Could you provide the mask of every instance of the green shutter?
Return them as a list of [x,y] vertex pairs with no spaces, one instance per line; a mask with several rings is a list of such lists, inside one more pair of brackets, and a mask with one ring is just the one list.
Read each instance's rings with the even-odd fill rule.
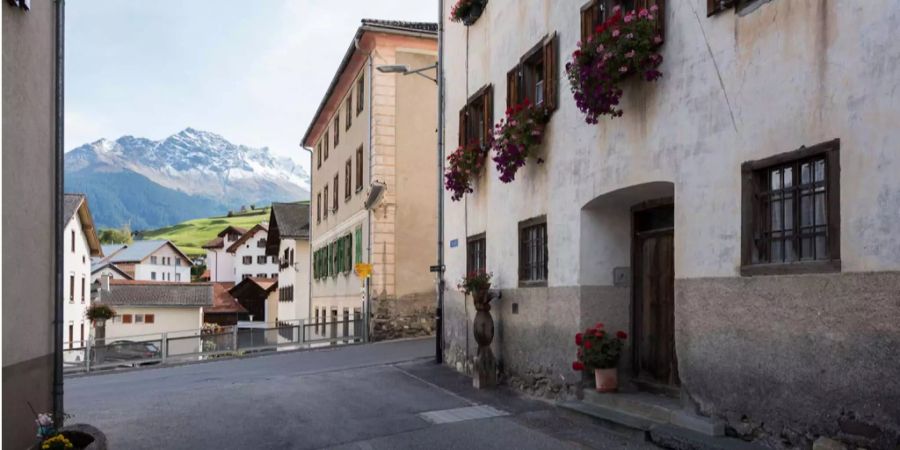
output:
[[356,262],[359,263],[363,262],[362,251],[362,226],[356,228],[355,235],[356,233]]

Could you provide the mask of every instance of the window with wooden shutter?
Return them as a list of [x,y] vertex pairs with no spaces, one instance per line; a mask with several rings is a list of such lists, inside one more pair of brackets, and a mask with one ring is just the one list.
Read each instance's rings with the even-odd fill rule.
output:
[[520,63],[507,73],[507,109],[527,100],[536,105],[542,105],[552,111],[558,107],[558,35],[555,33],[545,38],[531,49],[520,59]]
[[336,172],[333,178],[333,186],[334,192],[333,199],[332,212],[335,213],[338,211],[339,203],[339,176]]
[[133,323],[132,322],[132,318],[133,318],[132,314],[124,314],[122,317],[122,323],[127,324]]
[[339,145],[340,139],[340,127],[339,118],[340,116],[339,111],[335,116],[333,121],[334,125],[334,131],[333,129],[334,137],[334,144],[335,148]]
[[153,314],[146,314],[144,317],[144,322],[148,324],[156,323],[155,322],[155,315]]
[[479,141],[483,148],[491,141],[493,132],[493,87],[489,85],[483,96],[482,107],[481,135]]
[[543,67],[544,71],[543,82],[543,103],[546,108],[551,111],[557,109],[558,87],[558,38],[555,32],[545,40],[543,47]]
[[507,73],[507,91],[506,106],[508,110],[515,106],[518,102],[519,84],[519,80],[521,68],[518,64],[514,68]]
[[349,157],[345,164],[345,200],[349,200],[351,197],[351,180],[352,162]]
[[458,134],[458,146],[462,147],[466,144],[467,132],[467,104],[459,111]]
[[361,145],[356,152],[356,159],[357,163],[356,170],[356,192],[362,191],[363,187],[363,148]]
[[460,112],[460,117],[459,142],[460,146],[471,144],[477,144],[485,148],[489,143],[493,132],[493,89],[492,85],[488,85],[481,88],[473,94]]

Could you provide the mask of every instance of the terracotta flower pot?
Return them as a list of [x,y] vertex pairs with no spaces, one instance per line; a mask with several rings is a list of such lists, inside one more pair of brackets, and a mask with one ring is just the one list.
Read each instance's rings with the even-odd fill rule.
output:
[[617,368],[608,368],[606,369],[594,369],[595,376],[596,390],[599,392],[614,392],[618,389],[617,372]]

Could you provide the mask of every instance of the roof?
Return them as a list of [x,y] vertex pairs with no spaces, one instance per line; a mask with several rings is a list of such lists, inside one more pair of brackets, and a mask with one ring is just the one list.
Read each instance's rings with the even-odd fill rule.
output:
[[230,225],[224,229],[217,234],[218,237],[224,237],[230,230],[239,234],[243,234],[247,232],[246,228]]
[[204,313],[247,313],[248,311],[230,294],[229,290],[234,286],[234,282],[218,282],[213,284],[213,306],[209,308],[204,308]]
[[249,277],[242,280],[233,287],[228,290],[230,294],[236,297],[242,297],[249,290],[260,292],[270,292],[277,288],[278,280],[274,278],[269,278]]
[[255,235],[259,231],[268,232],[268,228],[267,224],[261,223],[256,225],[249,230],[244,233],[239,239],[230,245],[226,251],[230,253],[233,253],[242,245],[249,239]]
[[424,22],[410,22],[390,20],[362,19],[361,23],[333,77],[331,82],[314,115],[301,141],[302,146],[311,147],[313,143],[307,142],[320,116],[323,112],[329,100],[337,86],[342,75],[350,63],[353,55],[357,49],[357,44],[366,31],[380,32],[411,35],[428,38],[437,39],[438,23]]
[[91,213],[88,206],[87,198],[84,194],[74,193],[65,193],[64,196],[63,214],[64,222],[67,223],[73,219],[76,213],[78,214],[81,222],[81,226],[87,240],[91,256],[103,256],[102,247],[98,237]]
[[106,268],[108,268],[116,272],[124,278],[130,280],[134,278],[127,273],[111,262],[102,260],[103,259],[98,260],[92,259],[91,270],[92,275]]
[[222,237],[216,237],[203,245],[202,248],[209,249],[220,248],[224,247],[224,238]]
[[185,254],[176,246],[168,240],[139,240],[129,244],[112,244],[103,246],[103,253],[109,256],[104,260],[115,263],[136,262],[141,261],[162,247],[168,245],[172,247],[179,255],[189,262],[193,260]]
[[273,203],[270,214],[266,253],[272,255],[277,255],[281,238],[290,239],[309,239],[309,201],[301,201],[303,202],[283,203]]
[[211,283],[198,283],[158,282],[138,280],[110,280],[110,290],[106,292],[101,292],[100,303],[115,306],[148,306],[171,307],[208,307],[213,306],[213,287]]

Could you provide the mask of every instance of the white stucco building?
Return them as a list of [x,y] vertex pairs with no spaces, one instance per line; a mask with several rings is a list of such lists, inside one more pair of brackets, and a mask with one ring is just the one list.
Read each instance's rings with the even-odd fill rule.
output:
[[[101,257],[101,248],[88,205],[87,198],[81,194],[65,194],[64,203],[64,216],[66,223],[63,234],[64,260],[64,283],[63,290],[64,312],[63,349],[83,348],[82,342],[89,337],[89,323],[85,318],[84,314],[91,301],[91,257]],[[73,355],[63,354],[67,357]]]
[[266,254],[278,258],[278,299],[279,303],[277,321],[308,320],[310,307],[309,296],[310,292],[309,277],[310,273],[309,236],[309,202],[297,202],[293,203],[273,203],[269,221]]
[[117,244],[103,245],[104,258],[94,263],[100,265],[108,263],[112,263],[135,280],[174,282],[191,282],[191,276],[190,271],[192,263],[191,259],[168,240],[139,240],[129,244]]
[[[900,346],[900,173],[898,89],[900,50],[893,37],[900,24],[900,3],[886,1],[802,0],[625,2],[662,6],[662,79],[650,83],[633,77],[622,82],[621,118],[604,117],[590,125],[573,97],[565,68],[578,46],[618,1],[576,0],[490,0],[479,20],[469,27],[447,21],[453,2],[445,2],[446,151],[449,156],[458,142],[471,142],[503,118],[511,92],[522,98],[554,100],[542,143],[509,183],[502,182],[491,159],[473,182],[473,192],[454,202],[445,191],[445,357],[450,364],[467,372],[476,353],[470,324],[475,310],[454,287],[468,270],[487,268],[502,296],[491,309],[498,330],[493,347],[510,382],[538,395],[573,396],[583,375],[572,370],[575,334],[598,321],[630,335],[619,369],[620,384],[660,388],[677,396],[694,412],[735,425],[742,422],[777,436],[783,427],[834,436],[845,433],[849,442],[877,447],[900,436],[900,405],[883,399],[900,397],[896,351]],[[845,424],[863,423],[872,436],[856,436]],[[809,447],[800,431],[790,445]]]
[[233,280],[237,283],[246,278],[268,278],[277,279],[278,273],[277,256],[266,256],[266,243],[268,224],[264,222],[256,225],[242,235],[225,250],[233,257]]
[[209,274],[209,281],[214,282],[235,282],[234,255],[226,250],[238,240],[241,236],[247,232],[247,229],[233,226],[228,226],[217,234],[217,237],[202,246],[206,251],[206,263]]

